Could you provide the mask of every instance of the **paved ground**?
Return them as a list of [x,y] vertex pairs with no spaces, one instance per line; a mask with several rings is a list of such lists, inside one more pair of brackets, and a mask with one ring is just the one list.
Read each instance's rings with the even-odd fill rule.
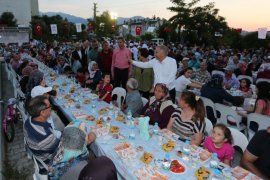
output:
[[[5,169],[3,173],[7,180],[28,180],[33,179],[32,175],[34,171],[33,161],[30,159],[28,159],[24,148],[23,124],[22,122],[18,122],[15,126],[15,132],[16,132],[14,140],[12,143],[5,143],[5,151],[6,149],[5,160],[4,165]],[[13,90],[12,83],[8,81],[7,77],[3,68],[2,69],[3,71],[2,76],[3,74],[1,81],[2,81],[3,97],[5,101],[9,98],[14,96],[13,95]]]

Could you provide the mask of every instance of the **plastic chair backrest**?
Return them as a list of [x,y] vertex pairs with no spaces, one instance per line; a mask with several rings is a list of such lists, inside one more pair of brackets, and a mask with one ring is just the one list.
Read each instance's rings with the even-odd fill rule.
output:
[[270,79],[262,78],[260,78],[256,80],[256,84],[263,81],[270,83]]
[[148,102],[148,99],[147,99],[143,97],[141,97],[143,104],[144,107]]
[[205,108],[205,112],[207,113],[207,109],[206,108],[207,106],[212,108],[213,112],[215,118],[217,118],[215,106],[214,102],[210,99],[205,97],[200,96],[202,97],[201,98],[204,104]]
[[255,133],[254,131],[250,129],[250,124],[251,122],[255,122],[258,126],[258,130],[267,129],[269,126],[270,128],[270,118],[269,116],[261,115],[263,114],[254,113],[250,113],[250,115],[249,113],[247,117],[248,125],[248,134],[249,140],[253,137]]
[[34,171],[33,178],[35,180],[46,180],[50,179],[48,177],[48,175],[44,175],[39,173],[39,167],[38,162],[42,164],[45,168],[47,171],[48,169],[48,168],[46,164],[40,159],[36,157],[33,155],[32,158],[33,156],[34,163],[35,173]]
[[205,118],[205,121],[206,125],[205,130],[208,136],[212,133],[213,127],[213,125],[211,121],[207,118]]
[[115,95],[117,95],[117,101],[116,99],[118,107],[121,107],[122,104],[125,99],[126,95],[126,91],[125,89],[120,87],[115,87],[117,88],[114,88],[112,92],[112,96]]
[[218,118],[220,123],[222,123],[228,126],[231,126],[228,123],[228,118],[232,117],[231,118],[230,121],[235,123],[237,128],[240,130],[242,130],[244,129],[241,129],[240,124],[242,116],[241,118],[240,114],[239,116],[236,111],[230,107],[219,103],[215,103],[215,105],[216,111],[220,112],[220,118]]
[[233,138],[233,146],[237,146],[241,148],[242,152],[244,152],[248,144],[248,140],[246,136],[238,130],[234,128],[231,128],[229,127],[230,130]]
[[248,78],[253,85],[253,78],[249,76],[245,75],[238,75],[237,78],[239,81],[242,79],[246,78],[247,80]]
[[225,76],[225,73],[221,71],[217,70],[213,70],[211,74],[213,75],[214,74],[219,74],[223,76]]

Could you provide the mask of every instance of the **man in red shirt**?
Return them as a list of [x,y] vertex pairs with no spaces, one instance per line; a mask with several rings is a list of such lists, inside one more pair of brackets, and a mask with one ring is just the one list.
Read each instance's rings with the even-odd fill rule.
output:
[[129,49],[125,47],[125,42],[123,38],[121,37],[119,37],[117,41],[119,48],[114,49],[112,59],[111,74],[112,72],[112,79],[115,80],[115,87],[120,87],[121,85],[124,89],[126,86],[126,84],[128,79],[131,74],[132,70],[132,66],[129,62],[129,61],[131,58],[131,53]]

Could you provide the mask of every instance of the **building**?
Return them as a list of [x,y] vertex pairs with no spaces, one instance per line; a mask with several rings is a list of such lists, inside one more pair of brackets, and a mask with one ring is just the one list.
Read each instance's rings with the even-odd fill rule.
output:
[[4,12],[12,12],[15,17],[17,20],[17,22],[18,26],[23,27],[29,27],[31,19],[31,16],[40,14],[39,13],[38,2],[38,0],[0,0],[0,14],[2,14]]

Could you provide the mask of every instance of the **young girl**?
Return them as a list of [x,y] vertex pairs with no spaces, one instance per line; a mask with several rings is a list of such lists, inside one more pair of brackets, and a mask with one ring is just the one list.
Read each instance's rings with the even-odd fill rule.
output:
[[233,158],[235,152],[234,149],[231,144],[232,142],[232,136],[230,130],[223,124],[216,124],[213,129],[211,136],[206,138],[205,142],[204,143],[204,148],[213,153],[217,153],[220,161],[228,165],[231,165],[231,161]]
[[96,91],[98,94],[100,99],[108,103],[110,103],[112,99],[112,93],[113,87],[111,83],[110,85],[110,79],[111,81],[110,74],[106,73],[105,72],[102,76],[102,81],[101,83],[97,85]]
[[244,97],[251,97],[252,95],[252,89],[250,87],[251,83],[249,79],[244,78],[240,80],[240,84],[239,89],[243,94]]

